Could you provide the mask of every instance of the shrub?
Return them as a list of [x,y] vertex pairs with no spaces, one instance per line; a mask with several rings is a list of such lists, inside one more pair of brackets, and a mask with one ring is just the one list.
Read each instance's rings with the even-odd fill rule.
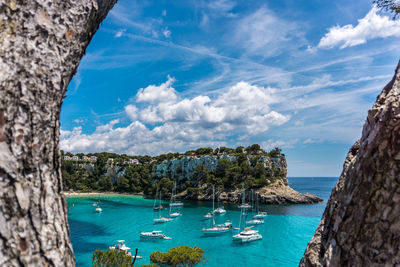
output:
[[193,248],[188,246],[180,246],[175,248],[171,248],[168,252],[163,253],[158,251],[153,252],[150,256],[150,260],[154,263],[161,265],[176,266],[193,266],[197,264],[205,261],[203,254],[204,254],[204,250],[198,247],[194,246]]

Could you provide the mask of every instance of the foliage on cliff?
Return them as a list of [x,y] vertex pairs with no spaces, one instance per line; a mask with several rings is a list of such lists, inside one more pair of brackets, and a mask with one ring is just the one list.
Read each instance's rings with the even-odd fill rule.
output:
[[[273,158],[285,162],[284,156],[278,147],[268,152],[263,151],[257,143],[246,148],[242,147],[234,149],[225,147],[215,148],[201,148],[183,153],[172,153],[160,155],[155,157],[145,156],[134,156],[120,155],[112,153],[76,154],[80,160],[64,160],[62,166],[63,181],[65,190],[92,191],[111,191],[136,193],[143,192],[150,195],[154,195],[158,188],[162,190],[164,196],[170,194],[176,180],[178,192],[186,190],[190,193],[201,193],[202,187],[214,184],[220,190],[234,189],[244,183],[246,188],[257,188],[267,185],[277,179],[285,179],[286,172],[282,168],[268,167],[260,159]],[[185,166],[177,165],[173,170],[169,169],[162,177],[155,175],[155,167],[159,164],[182,158],[200,158],[207,156],[211,156],[218,159],[215,169],[208,168],[203,164],[196,166],[192,172],[190,178],[186,177],[182,170]],[[81,160],[85,156],[96,156],[97,160],[93,162]],[[129,159],[138,159],[138,164],[128,164]],[[70,153],[62,152],[63,156],[75,156]],[[231,156],[232,160],[223,157],[227,155]]]

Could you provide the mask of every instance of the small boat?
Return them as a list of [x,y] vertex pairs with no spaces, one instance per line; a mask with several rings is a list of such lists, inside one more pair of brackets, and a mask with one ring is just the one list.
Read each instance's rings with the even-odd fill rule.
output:
[[219,227],[223,227],[232,228],[233,226],[232,227],[232,222],[228,221],[224,222],[226,223],[221,224],[217,224],[214,226]]
[[264,224],[264,220],[260,219],[252,219],[254,220],[246,221],[246,225],[255,225]]
[[153,219],[154,223],[163,223],[168,222],[173,220],[172,218],[160,217],[159,218]]
[[171,200],[169,206],[172,207],[183,207],[183,202],[177,201],[176,200],[176,183],[175,181],[171,196]]
[[207,220],[213,218],[213,215],[211,213],[208,213],[202,217]]
[[154,231],[150,232],[141,232],[140,234],[140,238],[149,239],[173,239],[170,237],[168,237],[163,234],[162,231]]
[[97,205],[96,201],[94,204],[93,202],[93,206],[97,206]]
[[102,211],[101,207],[97,206],[99,207],[96,207],[95,211],[99,213],[103,212]]
[[242,204],[238,206],[238,208],[243,209],[248,209],[252,208],[252,206],[246,203],[245,202],[245,192],[244,185],[242,185]]
[[267,212],[260,212],[254,216],[253,215],[253,219],[261,219],[267,217]]
[[173,218],[183,215],[181,213],[177,212],[172,212],[174,213],[170,213],[170,217]]
[[225,214],[226,212],[226,211],[222,205],[221,207],[219,207],[216,209],[214,211],[215,214]]
[[127,255],[131,256],[132,258],[141,259],[144,257],[138,255],[134,256],[132,256],[131,252],[128,251],[131,249],[124,244],[125,240],[117,240],[117,244],[109,247],[109,250],[118,250],[125,251]]
[[254,226],[249,226],[251,227],[247,227],[241,232],[240,233],[233,236],[233,241],[238,242],[245,243],[254,241],[263,239],[262,238],[262,235],[257,232],[259,231],[255,230],[250,229]]
[[266,217],[267,217],[267,212],[263,211],[259,211],[258,192],[256,195],[256,204],[257,214],[253,216],[253,219],[262,219]]

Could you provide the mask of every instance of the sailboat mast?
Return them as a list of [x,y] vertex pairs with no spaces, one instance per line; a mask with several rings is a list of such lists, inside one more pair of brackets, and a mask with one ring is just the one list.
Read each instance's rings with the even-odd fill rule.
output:
[[212,226],[213,228],[215,224],[214,217],[214,213],[215,207],[214,206],[215,192],[215,187],[213,184],[213,206],[212,213],[212,217],[213,223],[212,221]]
[[161,218],[161,191],[160,189],[160,193],[159,206],[159,218]]

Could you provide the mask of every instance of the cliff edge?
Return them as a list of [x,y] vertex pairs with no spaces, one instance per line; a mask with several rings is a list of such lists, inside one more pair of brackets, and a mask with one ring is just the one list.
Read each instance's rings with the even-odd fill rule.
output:
[[367,119],[364,125],[361,139],[354,144],[347,155],[340,178],[331,195],[321,221],[304,254],[299,266],[392,266],[400,264],[400,61],[391,82],[385,87],[368,113]]

